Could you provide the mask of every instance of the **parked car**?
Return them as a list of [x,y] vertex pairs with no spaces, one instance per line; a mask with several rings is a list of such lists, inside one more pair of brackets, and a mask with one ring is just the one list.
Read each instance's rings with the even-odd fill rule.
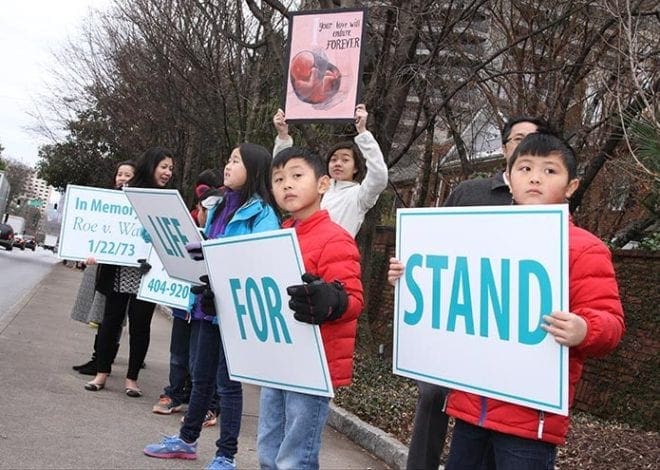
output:
[[13,248],[14,236],[14,232],[13,228],[9,225],[0,223],[0,246],[3,246],[7,251],[11,251]]
[[24,250],[25,248],[25,243],[24,239],[20,236],[18,235],[14,235],[13,244],[13,246],[20,249],[20,250]]
[[26,249],[30,249],[33,251],[37,250],[36,249],[37,244],[35,238],[31,236],[27,236],[25,237],[24,238],[25,247]]

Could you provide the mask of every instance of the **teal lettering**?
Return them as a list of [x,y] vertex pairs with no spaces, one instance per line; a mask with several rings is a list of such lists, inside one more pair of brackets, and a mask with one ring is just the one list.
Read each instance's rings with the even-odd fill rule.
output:
[[[465,323],[465,330],[467,334],[474,335],[474,320],[472,316],[472,309],[467,258],[462,256],[456,257],[456,262],[451,294],[448,316],[448,322],[447,331],[455,331],[457,317],[460,316],[464,317]],[[463,303],[458,300],[462,293]]]
[[489,306],[492,306],[492,311],[497,327],[500,339],[505,340],[509,340],[510,332],[509,311],[510,313],[510,260],[504,259],[501,262],[500,291],[501,295],[500,299],[489,258],[481,258],[480,315],[480,336],[485,337],[489,336],[488,326],[489,318]]
[[282,314],[282,302],[279,289],[275,281],[269,277],[265,277],[261,279],[264,292],[265,300],[269,315],[274,339],[276,343],[280,343],[280,328],[286,344],[292,344],[291,338],[287,328],[286,322]]
[[[246,279],[245,284],[247,306],[252,326],[257,337],[260,341],[265,342],[268,338],[268,328],[265,309],[256,281],[250,277]],[[257,323],[257,319],[255,315],[255,310],[253,302],[253,297],[258,307],[259,318],[260,324]]]
[[240,280],[235,278],[230,278],[229,282],[232,294],[232,299],[234,303],[241,339],[246,340],[247,338],[244,323],[244,318],[247,314],[247,312],[244,305],[239,302],[238,295],[238,291],[241,290],[241,285]]
[[[521,260],[519,263],[519,316],[518,335],[519,341],[523,344],[532,345],[540,343],[545,337],[547,333],[541,328],[542,316],[551,312],[552,306],[552,291],[549,276],[544,267],[536,261],[532,260]],[[538,283],[540,304],[539,320],[534,329],[530,330],[530,285],[532,276],[535,277]]]
[[448,257],[444,256],[428,255],[426,261],[426,267],[431,268],[432,270],[432,308],[431,327],[434,329],[440,329],[440,323],[441,317],[440,313],[441,307],[440,303],[441,301],[441,271],[448,268]]
[[405,275],[406,284],[416,303],[416,308],[413,312],[404,311],[404,322],[409,325],[416,325],[421,319],[423,311],[423,298],[421,290],[419,286],[413,278],[413,271],[415,267],[422,267],[423,256],[419,254],[412,254],[409,258],[406,264]]

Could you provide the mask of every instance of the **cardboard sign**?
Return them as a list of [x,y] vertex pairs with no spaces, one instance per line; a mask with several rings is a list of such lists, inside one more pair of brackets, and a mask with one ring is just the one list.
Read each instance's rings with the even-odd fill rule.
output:
[[173,278],[168,275],[154,248],[152,248],[147,259],[148,263],[152,266],[150,270],[142,276],[140,286],[137,295],[138,299],[180,309],[187,310],[190,304],[190,293],[191,283]]
[[540,327],[543,315],[568,309],[568,208],[564,205],[529,205],[398,210],[397,216],[397,257],[405,266],[405,272],[395,288],[395,317],[393,367],[396,374],[537,409],[566,415],[568,411],[568,348],[560,345]]
[[92,255],[99,263],[128,266],[139,266],[137,260],[146,257],[150,248],[140,235],[142,226],[123,191],[73,185],[67,185],[59,240],[58,255],[62,259],[82,261]]
[[195,260],[190,257],[185,247],[189,242],[202,242],[202,237],[178,191],[170,189],[150,189],[125,187],[124,191],[144,227],[148,232],[154,247],[169,276],[196,284],[200,284],[199,278],[206,273],[205,264]]
[[365,38],[365,9],[336,9],[319,11],[300,11],[289,15],[288,65],[285,80],[285,91],[284,108],[288,122],[350,122],[354,120],[355,106],[359,103],[362,69],[361,61]]
[[302,284],[301,276],[305,271],[295,231],[288,229],[205,241],[202,246],[216,303],[219,324],[231,379],[243,382],[315,395],[333,397],[333,390],[319,327],[296,321],[288,305],[289,297],[285,290],[288,285]]

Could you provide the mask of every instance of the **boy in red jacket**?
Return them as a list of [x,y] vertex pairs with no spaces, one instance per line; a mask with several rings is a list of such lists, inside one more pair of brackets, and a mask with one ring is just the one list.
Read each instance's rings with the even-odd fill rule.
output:
[[[569,423],[568,417],[459,391],[450,391],[445,412],[455,418],[455,425],[446,469],[526,469],[553,470],[557,445],[564,443]],[[585,358],[609,354],[618,344],[624,331],[623,313],[609,250],[600,240],[587,231],[577,227],[571,221],[569,227],[569,312],[555,311],[544,317],[543,329],[553,336],[558,343],[569,347],[569,405],[573,400],[576,385],[580,378]],[[565,203],[578,187],[576,161],[572,151],[558,138],[550,134],[534,133],[524,138],[508,161],[507,178],[514,204],[554,204]],[[395,282],[403,274],[403,264],[392,258],[388,275],[389,282]]]
[[[304,284],[288,287],[287,291],[291,297],[289,304],[297,321],[319,325],[332,381],[334,387],[351,385],[353,357],[358,317],[363,307],[363,293],[360,278],[360,257],[355,241],[345,229],[330,220],[327,211],[320,209],[321,196],[328,189],[330,181],[326,173],[326,166],[319,156],[301,148],[291,147],[278,153],[273,159],[271,172],[274,197],[279,207],[291,216],[281,224],[285,228],[295,227],[306,272],[303,276]],[[318,469],[321,436],[329,411],[329,398],[266,387],[262,386],[257,444],[261,469]]]

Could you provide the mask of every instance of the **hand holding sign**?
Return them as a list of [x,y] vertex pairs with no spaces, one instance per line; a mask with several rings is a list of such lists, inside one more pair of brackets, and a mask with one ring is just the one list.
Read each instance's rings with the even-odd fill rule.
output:
[[291,286],[287,287],[287,293],[292,297],[289,302],[289,306],[294,312],[294,317],[297,321],[318,325],[330,321],[337,320],[343,315],[347,308],[348,304],[348,297],[343,285],[338,280],[331,283],[326,283],[319,277],[308,273],[302,274],[302,279],[305,284]]
[[191,288],[191,292],[196,295],[201,295],[201,298],[200,302],[202,311],[205,315],[210,316],[216,316],[217,312],[215,306],[215,301],[214,303],[215,296],[209,284],[209,279],[208,275],[204,275],[200,277],[200,280],[203,284],[199,286],[195,286]]

